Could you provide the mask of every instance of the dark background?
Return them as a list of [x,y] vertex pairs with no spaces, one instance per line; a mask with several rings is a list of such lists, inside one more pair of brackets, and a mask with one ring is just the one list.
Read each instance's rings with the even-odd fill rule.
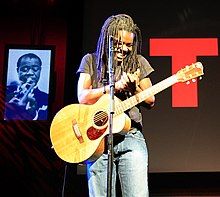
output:
[[[0,128],[0,189],[0,196],[11,196],[19,194],[23,196],[39,196],[52,197],[61,196],[65,184],[65,196],[87,196],[87,187],[84,167],[76,164],[67,164],[59,158],[51,148],[50,133],[50,124],[53,116],[66,105],[77,102],[76,95],[76,86],[77,78],[75,73],[83,55],[95,49],[101,26],[108,16],[120,13],[126,13],[132,16],[142,31],[143,41],[143,55],[148,59],[155,70],[151,77],[154,84],[170,76],[172,63],[171,57],[155,57],[149,56],[149,38],[219,38],[220,22],[220,15],[217,4],[210,2],[167,1],[157,2],[122,0],[103,1],[99,0],[74,2],[65,0],[5,0],[0,2],[0,79],[4,79],[5,44],[55,45],[54,71],[56,76],[53,81],[54,91],[51,95],[51,118],[47,121],[3,121],[4,101],[4,83],[1,84],[0,101],[0,111],[1,115]],[[220,148],[219,93],[220,88],[219,75],[219,56],[204,56],[196,58],[203,63],[205,69],[203,79],[198,82],[198,96],[199,106],[195,108],[173,108],[171,98],[173,89],[169,88],[156,96],[156,105],[152,110],[144,112],[144,133],[146,137],[149,149],[149,183],[152,193],[164,196],[172,196],[171,191],[184,194],[204,194],[209,192],[218,197],[219,185],[220,160],[219,153]]]

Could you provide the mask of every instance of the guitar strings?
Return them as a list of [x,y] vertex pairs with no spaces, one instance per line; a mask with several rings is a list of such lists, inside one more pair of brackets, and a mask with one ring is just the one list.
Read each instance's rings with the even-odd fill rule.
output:
[[94,121],[95,123],[99,122],[105,118],[108,117],[107,113],[103,111],[102,112],[95,116]]

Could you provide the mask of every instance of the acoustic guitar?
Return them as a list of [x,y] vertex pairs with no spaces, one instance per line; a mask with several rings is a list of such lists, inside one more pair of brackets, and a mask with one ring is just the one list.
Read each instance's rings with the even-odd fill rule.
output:
[[[54,149],[57,155],[63,160],[70,163],[79,163],[88,160],[95,160],[103,154],[104,150],[104,137],[109,134],[110,96],[109,94],[104,94],[96,103],[91,105],[81,104],[70,104],[61,109],[53,118],[50,128],[50,138]],[[131,119],[124,112],[150,97],[179,82],[187,82],[192,79],[193,81],[197,77],[203,75],[203,66],[201,62],[196,62],[180,70],[176,73],[147,89],[123,101],[114,96],[115,106],[115,110],[113,115],[112,134],[125,134],[131,127]]]

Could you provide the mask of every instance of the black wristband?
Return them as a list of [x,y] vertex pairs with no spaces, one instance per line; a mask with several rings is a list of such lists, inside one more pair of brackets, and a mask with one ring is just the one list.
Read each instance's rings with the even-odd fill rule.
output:
[[103,79],[103,86],[104,90],[103,88],[103,94],[106,94],[106,87],[105,87],[107,83],[107,80],[105,79]]

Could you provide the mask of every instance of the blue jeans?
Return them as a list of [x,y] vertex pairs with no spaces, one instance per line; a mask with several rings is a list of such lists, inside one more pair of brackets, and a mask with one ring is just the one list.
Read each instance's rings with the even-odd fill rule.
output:
[[[149,197],[148,184],[148,152],[146,144],[144,137],[142,133],[136,129],[133,129],[133,131],[128,133],[124,136],[114,137],[114,154],[112,174],[112,197],[120,197],[116,193],[116,176],[118,175],[120,181],[122,196],[125,197]],[[89,192],[89,197],[106,197],[107,195],[108,156],[109,155],[104,153],[101,157],[98,158],[95,162],[91,163],[87,163],[87,173]]]

